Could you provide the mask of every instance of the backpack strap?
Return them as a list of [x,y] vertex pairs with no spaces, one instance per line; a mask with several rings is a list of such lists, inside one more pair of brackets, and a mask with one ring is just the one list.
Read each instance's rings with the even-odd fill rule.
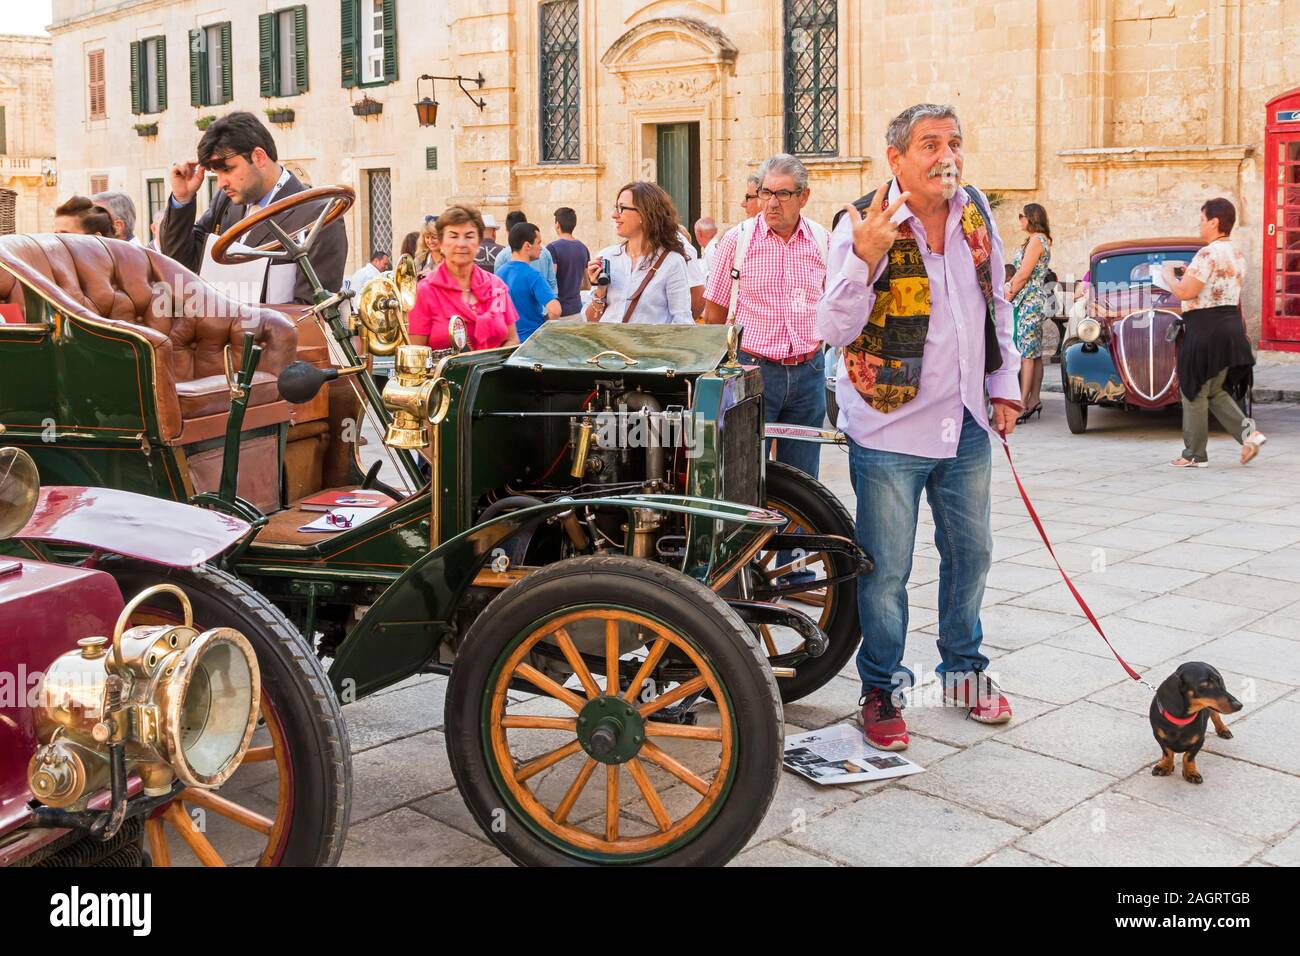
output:
[[738,300],[741,269],[756,227],[756,216],[739,224],[731,273],[732,281],[727,321],[729,325],[735,323]]

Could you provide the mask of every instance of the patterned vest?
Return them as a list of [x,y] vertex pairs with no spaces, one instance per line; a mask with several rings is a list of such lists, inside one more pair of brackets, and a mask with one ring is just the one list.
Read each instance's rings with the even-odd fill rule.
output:
[[[908,223],[903,223],[888,256],[887,266],[874,285],[876,297],[872,312],[859,337],[845,349],[846,372],[857,391],[870,406],[883,413],[890,413],[916,397],[920,386],[924,349],[930,318],[930,286],[918,242]],[[1003,362],[997,338],[991,260],[992,245],[988,227],[989,216],[978,193],[971,185],[966,188],[971,200],[964,207],[960,226],[975,263],[977,279],[986,302],[985,341],[985,375],[997,370]],[[861,212],[866,210],[874,199],[874,192],[854,203]]]

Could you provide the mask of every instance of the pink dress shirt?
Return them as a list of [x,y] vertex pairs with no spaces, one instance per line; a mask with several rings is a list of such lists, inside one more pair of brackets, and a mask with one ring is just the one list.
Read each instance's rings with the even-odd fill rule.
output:
[[[908,221],[919,244],[930,286],[931,316],[926,339],[919,390],[915,398],[888,414],[875,410],[857,393],[840,360],[837,371],[836,399],[840,410],[837,425],[852,440],[865,448],[937,459],[955,457],[965,409],[990,432],[988,400],[993,397],[1019,402],[1020,356],[1013,343],[1013,310],[1001,291],[1004,274],[1003,246],[993,221],[988,223],[992,246],[992,269],[997,334],[1002,356],[1002,368],[985,377],[984,332],[986,302],[978,283],[971,251],[960,228],[963,206],[972,199],[960,188],[950,201],[943,255],[930,253],[923,224],[904,203],[893,218],[896,223]],[[870,276],[866,265],[853,251],[851,225],[846,215],[833,232],[829,250],[830,282],[816,309],[816,329],[830,346],[847,346],[861,333],[875,302],[874,283],[885,269],[885,258]],[[890,189],[889,202],[896,200],[900,191],[896,180]]]
[[[744,326],[742,345],[744,351],[774,360],[804,355],[817,348],[821,343],[814,327],[815,306],[822,294],[828,271],[808,220],[803,216],[790,241],[784,241],[768,227],[765,217],[761,214],[756,217],[755,227],[742,265],[736,322]],[[732,273],[739,227],[734,227],[722,238],[713,257],[712,273],[705,294],[708,300],[725,308],[729,306],[732,288]]]

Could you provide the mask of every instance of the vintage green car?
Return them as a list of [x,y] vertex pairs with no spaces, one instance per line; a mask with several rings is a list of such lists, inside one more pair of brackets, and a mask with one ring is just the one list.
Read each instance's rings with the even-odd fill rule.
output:
[[[414,289],[401,280],[362,290],[357,329],[341,316],[342,296],[319,290],[315,307],[254,308],[235,304],[163,255],[112,240],[62,235],[0,238],[0,300],[20,306],[23,322],[0,325],[0,421],[7,443],[27,449],[52,483],[105,486],[218,508],[251,523],[253,530],[221,563],[283,610],[312,642],[345,705],[421,672],[447,673],[446,738],[454,779],[487,837],[518,863],[721,863],[742,849],[765,814],[778,782],[782,745],[782,704],[819,688],[846,664],[859,639],[854,578],[871,564],[852,541],[853,523],[836,497],[804,474],[764,459],[761,376],[735,362],[738,333],[719,327],[556,326],[542,329],[519,349],[438,352],[405,344],[401,323]],[[219,260],[288,254],[311,276],[306,256],[317,230],[255,249],[238,243],[252,217],[225,234],[213,252]],[[351,190],[323,187],[276,202],[266,216],[308,201],[322,204],[318,225],[347,207]],[[366,368],[366,352],[395,354],[396,373],[381,392]],[[358,500],[379,493],[375,509],[311,511],[312,500]]]

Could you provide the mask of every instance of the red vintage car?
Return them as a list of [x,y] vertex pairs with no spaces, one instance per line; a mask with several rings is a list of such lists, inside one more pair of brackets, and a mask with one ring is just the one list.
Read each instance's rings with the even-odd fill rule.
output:
[[[248,862],[305,865],[335,862],[342,845],[348,806],[348,745],[338,708],[313,655],[281,612],[239,581],[207,563],[249,534],[247,523],[217,512],[115,490],[73,487],[40,487],[36,466],[25,451],[0,447],[0,865],[70,866]],[[286,733],[322,749],[290,765]],[[319,698],[324,720],[316,722],[293,702],[302,696]],[[138,574],[175,577],[142,589],[132,583]]]
[[1182,302],[1157,284],[1163,264],[1171,261],[1185,267],[1204,244],[1199,238],[1157,238],[1104,243],[1091,252],[1085,312],[1061,351],[1061,367],[1069,431],[1076,434],[1086,431],[1089,405],[1123,408],[1155,409],[1180,403],[1176,366],[1176,347],[1168,335],[1182,313]]

